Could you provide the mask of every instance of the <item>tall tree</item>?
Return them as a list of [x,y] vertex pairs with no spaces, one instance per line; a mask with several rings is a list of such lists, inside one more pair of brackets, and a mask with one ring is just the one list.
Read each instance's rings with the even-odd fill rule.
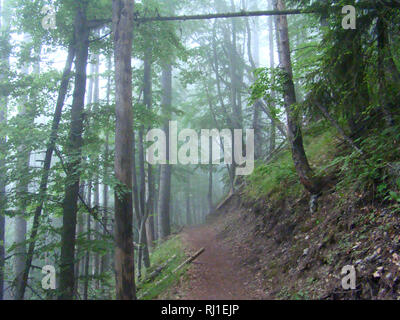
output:
[[[6,139],[6,135],[1,135],[0,138],[0,300],[3,300],[4,288],[4,279],[5,257],[5,219],[6,197],[6,169],[4,157],[5,151]],[[2,87],[6,81],[9,70],[9,63],[10,47],[8,39],[9,38],[8,31],[8,24],[5,18],[5,9],[2,5],[2,1],[0,0],[0,36],[2,44],[0,51],[0,83]],[[7,109],[8,99],[7,95],[2,93],[0,96],[0,126],[7,124]]]
[[[17,185],[16,191],[18,196],[18,212],[15,218],[15,246],[16,244],[14,265],[16,280],[16,300],[20,295],[19,290],[22,286],[24,269],[25,269],[26,257],[27,252],[26,249],[27,217],[27,212],[29,188],[30,161],[31,155],[30,148],[23,142],[19,147],[17,161],[19,168],[21,168],[21,175]],[[29,127],[34,123],[34,111],[32,106],[31,95],[22,98],[21,105],[20,116],[25,121],[25,125]],[[40,57],[40,52],[37,52],[37,57],[35,57],[35,64],[33,68],[33,73],[38,75],[39,71]],[[24,62],[22,73],[25,76],[29,76],[30,63]],[[31,38],[28,34],[24,34],[24,41],[27,45],[31,43]]]
[[131,64],[133,29],[133,17],[134,1],[130,0],[113,0],[113,23],[114,45],[116,100],[116,122],[115,145],[115,175],[119,185],[116,189],[115,196],[115,242],[116,246],[115,253],[116,295],[117,299],[122,300],[131,300],[136,299],[134,264],[133,231],[132,183],[133,129],[132,94],[132,69]]
[[87,75],[86,72],[88,58],[89,44],[89,29],[86,15],[87,5],[85,2],[77,5],[77,10],[74,25],[74,31],[76,51],[75,72],[75,80],[73,98],[71,109],[71,121],[68,146],[68,156],[66,166],[67,173],[64,198],[63,203],[63,222],[61,242],[61,259],[60,286],[59,299],[73,299],[75,279],[74,278],[74,269],[77,211],[77,203],[79,191],[80,171],[82,147],[83,121],[83,113],[84,107]]
[[73,43],[71,43],[68,50],[68,54],[65,65],[58,94],[58,97],[54,113],[49,141],[47,147],[43,164],[43,171],[40,182],[39,189],[39,202],[35,209],[32,226],[29,239],[29,244],[24,272],[22,276],[21,287],[17,290],[18,294],[18,299],[22,300],[24,296],[35,248],[39,226],[40,226],[40,220],[42,212],[50,174],[50,168],[53,154],[58,134],[58,130],[61,118],[63,108],[68,89],[68,83],[69,83],[72,65],[75,55],[75,47]]
[[[153,177],[152,176],[152,168],[149,163],[147,174],[147,196],[149,200],[146,199],[146,178],[145,165],[144,142],[143,140],[144,136],[144,125],[142,125],[139,130],[139,156],[140,178],[140,209],[141,211],[139,225],[139,244],[140,244],[138,252],[138,277],[141,278],[141,271],[142,259],[146,268],[150,267],[149,250],[147,236],[147,221],[152,209],[152,193],[151,186]],[[152,74],[151,49],[146,47],[146,56],[144,60],[143,95],[144,103],[149,111],[152,109]]]
[[[87,249],[85,254],[84,269],[84,277],[83,294],[83,298],[84,300],[88,300],[89,295],[90,277],[90,261],[91,263],[90,255],[90,251],[91,250]],[[91,207],[92,203],[92,182],[90,177],[89,180],[87,188],[87,198],[86,202],[89,207]],[[90,242],[91,240],[91,217],[90,213],[87,213],[86,231],[87,235],[87,241]]]
[[[287,17],[283,15],[284,16],[276,16],[275,21],[277,29],[279,33],[279,39],[278,44],[280,65],[284,74],[284,99],[287,118],[288,136],[291,146],[292,156],[297,173],[301,182],[308,191],[313,194],[317,194],[320,192],[320,188],[315,180],[304,149],[301,125],[295,110],[296,98],[293,76],[291,59]],[[285,10],[285,5],[283,0],[274,0],[274,10]]]
[[[93,101],[94,105],[93,109],[93,113],[96,114],[99,112],[99,108],[100,98],[99,100],[100,88],[99,77],[100,59],[99,54],[95,54],[94,71],[94,84]],[[96,169],[96,172],[94,174],[94,204],[96,212],[98,212],[100,205],[100,190],[99,171]],[[94,262],[94,274],[97,278],[99,276],[100,266],[100,254],[96,252]],[[95,232],[96,230],[95,236],[96,240],[100,240],[99,234],[100,236],[100,221],[96,218],[95,225]],[[99,167],[99,157],[97,154],[94,160],[95,168]],[[100,285],[98,278],[95,282],[95,288],[98,289]],[[98,32],[95,32],[96,36],[100,36]]]
[[158,239],[162,240],[169,236],[171,231],[170,224],[170,205],[171,183],[171,165],[169,164],[170,154],[169,149],[170,143],[169,138],[169,123],[171,111],[172,97],[172,68],[171,64],[167,64],[163,67],[162,74],[162,88],[163,90],[162,103],[164,122],[164,129],[167,139],[166,148],[167,164],[160,164],[160,176],[158,208],[157,212],[158,214]]
[[[107,236],[107,229],[110,224],[108,214],[108,203],[109,189],[107,184],[104,184],[103,187],[103,224],[106,228],[103,228],[103,236]],[[108,128],[106,128],[105,137],[104,153],[103,178],[108,180],[109,170],[108,163],[110,156],[110,146],[109,148],[110,140],[110,134]],[[106,102],[109,106],[111,95],[111,77],[110,73],[112,68],[112,59],[111,54],[107,59],[107,72],[108,70],[106,93]],[[110,266],[110,253],[107,252],[101,259],[101,265],[100,272],[102,274],[108,270]],[[107,118],[106,126],[110,123],[110,119]]]
[[[269,62],[269,66],[271,70],[276,67],[275,66],[275,57],[274,38],[273,17],[271,16],[272,17],[268,17],[269,41],[269,56],[270,60]],[[269,152],[271,153],[275,150],[276,146],[276,121],[273,116],[272,118],[271,116],[271,122],[269,138]],[[272,108],[275,108],[274,102],[275,98],[275,93],[276,92],[272,91],[271,96],[272,104]],[[271,9],[273,9],[273,5],[272,1],[274,0],[269,0],[269,4]]]

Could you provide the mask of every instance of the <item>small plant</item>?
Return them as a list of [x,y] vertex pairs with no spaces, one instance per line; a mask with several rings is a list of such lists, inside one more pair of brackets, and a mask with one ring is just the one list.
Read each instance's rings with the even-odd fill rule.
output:
[[[139,290],[137,294],[139,296],[144,295],[140,298],[146,300],[153,299],[166,292],[171,286],[175,285],[188,269],[186,267],[175,273],[172,272],[178,265],[184,261],[185,257],[184,247],[179,236],[176,236],[157,247],[150,257],[153,266],[160,266],[168,260],[174,255],[177,257],[171,261],[171,262],[155,279],[148,283],[142,283],[138,284]],[[151,270],[147,270],[146,274],[149,274],[153,271]],[[145,279],[146,275],[142,278]]]

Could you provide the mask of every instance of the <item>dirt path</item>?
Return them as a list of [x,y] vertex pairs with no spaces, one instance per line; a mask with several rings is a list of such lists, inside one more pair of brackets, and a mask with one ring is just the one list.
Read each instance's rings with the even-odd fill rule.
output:
[[232,249],[226,241],[217,237],[217,231],[214,225],[203,225],[205,226],[186,228],[184,231],[183,238],[191,252],[197,251],[204,246],[205,252],[199,257],[195,261],[190,267],[188,274],[189,280],[179,289],[180,293],[181,299],[203,300],[207,299],[212,300],[218,299],[225,300],[239,300],[260,299],[264,298],[263,290],[259,288],[255,288],[252,279],[252,272],[240,263],[239,258],[232,255]]

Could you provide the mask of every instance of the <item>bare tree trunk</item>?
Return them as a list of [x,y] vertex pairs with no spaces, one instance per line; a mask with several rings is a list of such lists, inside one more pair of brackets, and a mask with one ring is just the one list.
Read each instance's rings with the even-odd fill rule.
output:
[[24,297],[28,278],[32,262],[36,242],[36,238],[40,224],[40,219],[43,208],[46,191],[50,173],[50,168],[53,154],[58,133],[59,124],[60,122],[65,99],[68,89],[68,83],[69,83],[72,65],[75,55],[75,44],[69,44],[68,54],[61,81],[58,97],[54,114],[50,136],[43,164],[43,171],[39,188],[40,203],[36,206],[30,235],[30,239],[26,262],[21,283],[21,287],[18,291],[19,295],[17,298],[21,301]]
[[[311,194],[317,194],[320,192],[320,188],[315,181],[304,150],[301,128],[298,118],[293,107],[296,103],[296,98],[292,70],[287,19],[286,16],[277,16],[276,21],[277,29],[279,30],[280,40],[278,44],[280,63],[282,70],[285,74],[284,91],[284,98],[287,117],[288,135],[291,146],[292,156],[297,173],[302,184]],[[274,0],[274,10],[283,10],[285,7],[283,0]]]
[[[75,270],[75,285],[74,289],[75,291],[74,295],[77,299],[79,296],[79,278],[81,274],[83,274],[81,271],[82,261],[83,263],[82,259],[76,259]],[[84,232],[84,218],[82,214],[80,214],[77,219],[78,220],[77,229],[77,236],[78,238],[82,236]],[[84,185],[81,181],[80,186],[80,194],[84,200]],[[79,246],[77,249],[77,254],[79,254],[82,250],[83,249]]]
[[[104,184],[103,187],[103,215],[102,217],[103,225],[107,227],[109,225],[108,212],[108,185]],[[104,157],[104,162],[103,175],[104,179],[108,179],[108,163],[110,155],[109,148],[109,133],[107,129],[106,130]],[[104,273],[109,269],[110,265],[110,253],[108,252],[102,256],[101,260],[100,273]],[[110,74],[107,78],[107,87],[106,100],[108,106],[110,104],[111,86],[111,77]],[[107,69],[110,73],[112,66],[111,55],[107,62]],[[103,236],[107,235],[106,229],[103,229]],[[109,123],[109,118],[107,122]]]
[[[220,104],[224,114],[226,115],[226,120],[229,128],[232,129],[235,125],[235,121],[228,110],[224,102],[224,97],[222,92],[221,83],[221,77],[219,71],[219,61],[217,49],[216,36],[217,38],[216,32],[217,32],[216,28],[216,24],[214,22],[213,31],[212,41],[213,55],[213,60],[212,67],[214,70],[216,78],[217,91]],[[234,174],[235,166],[233,162],[232,165],[227,164],[226,166],[228,171],[228,173],[230,180],[231,191],[233,192],[234,184]],[[214,119],[216,123],[217,124],[216,118]],[[211,104],[209,101],[210,107],[211,109]],[[234,150],[232,150],[233,155]]]
[[118,300],[132,300],[136,299],[134,264],[133,229],[132,185],[133,127],[132,102],[132,73],[131,60],[132,54],[133,20],[134,1],[130,0],[113,0],[113,17],[114,51],[116,86],[116,123],[115,146],[115,173],[117,181],[120,183],[115,193],[115,240],[116,244],[115,257],[116,289],[116,296]]
[[161,166],[158,166],[157,169],[154,179],[155,183],[156,181],[158,182],[157,186],[158,187],[154,186],[154,201],[153,206],[155,214],[154,215],[154,241],[157,241],[158,239],[158,232],[159,228],[158,224],[159,220],[158,215],[158,208],[159,192],[160,172],[160,170]]
[[67,175],[65,189],[65,194],[63,204],[63,222],[61,242],[61,259],[60,282],[60,292],[59,299],[73,299],[74,289],[74,265],[77,210],[77,204],[79,189],[80,172],[79,168],[81,164],[81,156],[83,125],[83,116],[86,82],[86,70],[88,57],[89,35],[89,30],[87,26],[86,13],[86,8],[78,7],[75,22],[76,56],[76,61],[75,65],[76,72],[73,99],[71,110],[71,122],[69,138],[67,166],[66,165]]
[[139,195],[138,182],[136,164],[136,137],[135,132],[133,132],[133,136],[132,157],[132,180],[133,186],[132,190],[133,196],[133,203],[135,214],[136,218],[138,224],[140,220],[140,204]]
[[[139,280],[141,277],[141,272],[142,260],[146,250],[148,250],[147,245],[146,231],[147,209],[145,197],[146,197],[146,179],[144,157],[144,148],[143,144],[144,132],[144,126],[142,125],[139,130],[139,158],[140,180],[140,195],[139,199],[140,203],[140,219],[138,220],[139,234],[139,244],[137,264],[138,268],[137,272]],[[145,100],[148,99],[148,93],[146,89],[145,91]],[[146,81],[149,79],[145,79],[145,88],[146,88]]]
[[[17,216],[15,219],[15,235],[14,242],[16,246],[15,253],[14,266],[14,270],[16,277],[16,284],[17,288],[21,286],[22,277],[25,265],[26,249],[25,240],[26,242],[26,235],[27,225],[26,221],[23,216]],[[18,295],[16,292],[15,299],[17,299]],[[23,211],[19,214],[24,214],[25,212]]]
[[[141,210],[140,215],[140,220],[138,221],[139,227],[139,242],[140,244],[138,258],[138,277],[141,278],[141,264],[143,258],[146,268],[150,267],[149,266],[149,256],[147,242],[146,223],[148,215],[148,211],[146,199],[146,178],[144,152],[143,140],[144,136],[144,126],[141,126],[139,133],[139,156],[140,178],[140,206]],[[145,102],[149,107],[149,94],[148,90],[145,90]],[[146,82],[150,81],[146,77],[145,82],[145,88],[146,86]]]
[[[246,21],[248,40],[247,45],[248,57],[252,68],[255,69],[259,67],[259,39],[257,29],[257,22],[256,27],[254,33],[254,40],[253,40],[251,27],[250,26],[250,22]],[[262,139],[260,123],[260,102],[256,101],[253,106],[253,118],[254,140],[254,156],[255,160],[260,159],[261,157],[261,151]]]
[[[19,291],[22,287],[24,268],[25,267],[27,250],[26,245],[27,222],[25,216],[28,203],[29,183],[28,179],[30,171],[30,159],[31,155],[27,146],[22,145],[18,147],[18,155],[17,159],[18,165],[22,169],[21,179],[18,181],[16,190],[18,201],[18,213],[15,218],[15,237],[14,244],[16,245],[14,263],[14,269],[16,280],[16,290],[15,299],[17,299],[20,295]],[[21,100],[22,108],[20,114],[22,118],[27,119],[30,126],[34,121],[34,117],[31,110],[26,106],[28,102],[26,96]],[[25,75],[29,75],[29,65],[25,64],[22,69],[22,73]],[[30,36],[24,36],[24,41],[28,43],[30,40]]]
[[242,10],[239,12],[219,13],[215,14],[191,15],[177,16],[164,16],[144,17],[135,19],[138,23],[156,21],[178,21],[199,20],[203,20],[218,19],[227,18],[254,17],[266,16],[287,15],[293,15],[319,12],[316,10],[292,9],[282,10],[278,11],[274,10],[262,11],[249,11],[247,12]]
[[[149,249],[147,235],[147,223],[149,215],[151,215],[153,210],[153,193],[152,186],[153,182],[152,171],[152,166],[148,163],[147,180],[147,201],[145,198],[145,211],[143,211],[143,215],[144,219],[142,222],[143,227],[141,227],[143,234],[141,239],[143,248],[143,259],[145,267],[148,268],[150,267]],[[150,112],[152,108],[152,82],[151,49],[147,49],[146,57],[144,64],[144,102]],[[142,153],[141,157],[143,160],[143,170],[144,172],[145,159],[144,150],[142,147]],[[150,127],[147,129],[150,130]]]
[[[273,17],[269,17],[268,19],[269,27],[269,52],[270,58],[269,65],[270,69],[275,68],[275,57],[274,38]],[[269,138],[269,153],[271,154],[276,148],[276,120],[272,117],[270,118],[271,122]],[[275,98],[275,93],[273,90],[271,94],[272,100],[276,99]],[[272,1],[274,0],[269,0],[271,9],[273,8],[273,4]],[[275,105],[273,102],[272,106],[274,109]]]
[[154,215],[154,206],[155,188],[154,179],[153,168],[151,164],[148,164],[148,186],[149,194],[147,204],[148,215],[146,231],[147,231],[147,244],[150,250],[154,245],[155,237]]
[[[89,289],[90,285],[90,250],[87,250],[85,255],[84,272],[84,281],[83,300],[88,300]],[[91,217],[89,211],[87,214],[87,218],[86,229],[87,237],[86,241],[90,244],[91,238]],[[88,184],[87,199],[87,201],[86,199],[87,204],[91,209],[92,205],[92,182],[90,177]]]
[[[83,300],[88,300],[88,295],[90,284],[90,251],[88,248],[85,253],[84,269],[83,276],[84,274],[83,295]],[[88,83],[88,88],[86,96],[86,109],[90,114],[91,108],[90,110],[91,106],[94,101],[94,89],[95,85],[94,83],[95,65],[90,63],[90,77]],[[92,208],[92,194],[93,180],[91,175],[87,183],[87,196],[86,203],[89,208]],[[86,240],[89,244],[91,240],[91,217],[89,211],[86,218]],[[88,162],[92,160],[88,159]],[[87,125],[90,126],[90,124]]]
[[[100,101],[99,96],[100,91],[99,84],[99,56],[97,53],[95,57],[94,70],[94,77],[93,81],[94,85],[93,100],[94,105],[93,110],[95,114],[100,110],[98,105]],[[99,174],[98,170],[95,174],[94,183],[94,205],[96,209],[96,212],[99,212],[100,202],[100,191]],[[95,253],[94,260],[94,275],[99,278],[100,272],[100,257],[99,253]],[[101,229],[100,223],[97,219],[95,222],[95,239],[100,241],[100,237],[99,237]],[[95,279],[95,289],[100,289],[100,280]],[[96,169],[99,167],[99,157],[96,157],[94,160]],[[99,32],[96,32],[96,35],[99,36]]]
[[[159,190],[158,213],[158,239],[163,240],[170,235],[171,230],[170,227],[170,199],[171,177],[171,165],[168,163],[160,165],[160,181]],[[169,136],[169,129],[170,109],[172,101],[172,66],[169,64],[164,67],[162,73],[162,79],[163,95],[162,102],[163,114],[165,117],[164,131],[167,138],[167,143],[166,148],[167,152],[167,161],[169,162],[169,147],[170,143],[168,138]]]
[[[5,257],[5,211],[7,202],[6,195],[6,171],[5,160],[3,157],[5,154],[6,135],[0,137],[0,300],[3,300],[4,296],[4,279]],[[9,50],[2,49],[0,60],[0,83],[3,84],[7,79],[4,75],[8,73],[9,69]],[[0,126],[7,124],[7,111],[8,97],[2,94],[0,97]],[[4,41],[8,42],[7,35],[9,26],[6,22],[3,26],[3,21],[5,22],[4,15],[5,10],[3,10],[2,3],[0,0],[0,35]]]

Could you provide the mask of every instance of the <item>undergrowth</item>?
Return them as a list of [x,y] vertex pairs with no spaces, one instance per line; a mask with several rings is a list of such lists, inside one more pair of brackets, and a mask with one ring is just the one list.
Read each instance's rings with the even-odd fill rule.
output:
[[377,129],[371,132],[369,136],[358,139],[357,142],[365,155],[361,156],[357,151],[336,158],[334,162],[340,167],[341,178],[337,186],[338,191],[357,192],[361,192],[370,194],[373,200],[381,201],[394,201],[395,205],[400,203],[400,147],[399,143],[400,139],[400,127],[394,127],[382,130]]
[[[372,130],[369,135],[354,141],[364,153],[362,155],[356,150],[345,144],[335,130],[326,128],[323,124],[319,123],[305,130],[304,141],[306,153],[315,175],[321,177],[337,174],[338,182],[335,188],[343,200],[351,198],[358,193],[367,195],[371,201],[386,202],[391,203],[393,211],[400,211],[400,127]],[[278,200],[288,197],[295,197],[300,196],[304,189],[298,179],[289,148],[288,147],[279,153],[275,160],[267,164],[258,163],[253,173],[246,179],[245,195],[251,200],[266,199],[270,201]],[[339,145],[342,150],[338,151]]]
[[[258,163],[252,174],[247,178],[245,190],[247,197],[253,200],[257,200],[261,198],[268,199],[278,200],[283,197],[299,195],[303,189],[298,179],[289,147],[280,152],[276,159],[267,164]],[[335,140],[333,131],[319,125],[308,130],[305,135],[304,142],[306,151],[310,164],[316,175],[323,175],[329,167],[333,157],[335,148],[334,149]]]
[[179,235],[178,235],[159,245],[151,254],[150,258],[152,267],[147,270],[142,279],[144,279],[159,266],[163,264],[168,260],[175,255],[177,255],[160,274],[152,281],[148,283],[143,283],[139,282],[137,296],[144,300],[156,299],[160,294],[164,294],[167,290],[177,283],[187,270],[187,266],[183,268],[176,273],[172,271],[183,262],[186,258],[183,244]]

